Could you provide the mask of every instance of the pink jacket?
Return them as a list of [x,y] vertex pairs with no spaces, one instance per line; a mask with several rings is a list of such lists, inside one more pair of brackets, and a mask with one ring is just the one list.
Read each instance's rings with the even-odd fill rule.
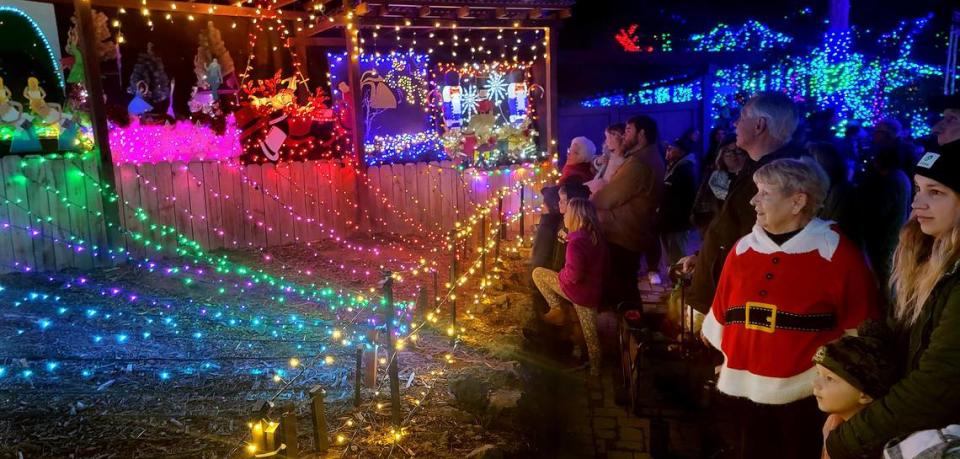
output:
[[562,291],[574,304],[585,307],[598,308],[601,301],[603,279],[607,276],[608,255],[606,245],[601,237],[594,245],[589,234],[582,229],[569,233],[565,257],[565,263],[559,274],[559,283]]

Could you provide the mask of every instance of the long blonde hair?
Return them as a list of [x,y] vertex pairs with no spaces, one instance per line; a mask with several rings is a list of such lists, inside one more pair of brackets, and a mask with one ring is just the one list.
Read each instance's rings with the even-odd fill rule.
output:
[[598,244],[600,240],[600,230],[599,221],[595,207],[588,199],[582,198],[574,198],[568,201],[564,221],[568,231],[571,232],[582,229],[590,234],[591,240],[594,245]]
[[901,231],[899,243],[894,254],[890,286],[895,295],[894,316],[901,325],[908,326],[914,324],[921,314],[923,307],[938,282],[960,259],[960,221],[952,229],[938,238],[924,234],[916,218],[912,216]]

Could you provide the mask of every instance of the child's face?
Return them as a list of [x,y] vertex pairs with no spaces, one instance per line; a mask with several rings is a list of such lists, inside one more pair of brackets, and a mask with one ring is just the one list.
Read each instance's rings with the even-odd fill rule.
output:
[[813,382],[813,391],[820,410],[827,413],[852,416],[864,406],[872,402],[871,398],[828,369],[817,363],[816,368],[817,376]]
[[623,140],[623,136],[618,133],[609,131],[605,131],[605,137],[604,146],[609,150],[615,150],[621,147]]
[[568,201],[567,197],[567,193],[561,190],[558,194],[559,198],[559,202],[558,207],[561,214],[565,214],[567,210],[567,205]]

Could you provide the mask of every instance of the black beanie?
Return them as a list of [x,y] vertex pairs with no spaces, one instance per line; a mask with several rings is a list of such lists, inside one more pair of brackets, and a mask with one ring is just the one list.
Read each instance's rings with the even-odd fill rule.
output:
[[952,143],[944,145],[940,153],[929,152],[924,154],[918,163],[915,169],[915,174],[934,180],[951,189],[958,194],[960,194],[960,142],[952,142]]

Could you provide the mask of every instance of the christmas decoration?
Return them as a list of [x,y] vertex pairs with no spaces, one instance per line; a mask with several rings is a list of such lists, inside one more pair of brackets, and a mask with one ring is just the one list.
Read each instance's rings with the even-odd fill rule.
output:
[[[97,60],[101,62],[117,58],[118,47],[111,39],[111,34],[108,25],[108,18],[104,13],[93,10],[93,17],[94,39],[97,56]],[[68,34],[69,37],[71,33],[76,37],[77,31],[77,26],[78,18],[75,13],[71,20],[72,25]]]
[[169,91],[170,83],[160,58],[153,52],[153,43],[148,43],[146,52],[140,54],[131,74],[127,92],[132,95],[142,97],[146,103],[156,106],[163,103],[170,96]]
[[[12,15],[14,20],[21,21],[25,21],[33,31],[32,37],[19,37],[15,40],[10,40],[17,46],[38,48],[42,46],[48,60],[50,67],[45,69],[50,72],[46,74],[40,74],[40,69],[24,69],[28,72],[37,72],[46,83],[53,83],[52,78],[55,78],[60,88],[65,88],[65,83],[59,62],[54,53],[54,50],[40,26],[30,15],[16,7],[5,5],[0,5],[0,25],[2,25],[9,19],[3,16]],[[15,67],[5,69],[6,73],[18,69]]]
[[782,48],[792,42],[793,38],[782,33],[775,31],[756,20],[749,20],[739,27],[733,27],[726,24],[720,23],[706,34],[695,34],[690,37],[691,50],[701,52],[748,51],[763,51],[776,48]]
[[47,94],[43,88],[39,86],[39,81],[34,77],[28,77],[28,86],[24,88],[23,93],[24,98],[28,100],[31,111],[38,116],[40,121],[47,124],[51,124],[59,122],[62,118],[62,107],[58,104],[45,102]]
[[[270,161],[277,161],[281,159],[282,150],[287,151],[290,158],[306,159],[314,157],[330,156],[333,149],[341,149],[340,142],[346,132],[335,121],[333,110],[328,107],[328,96],[319,88],[301,104],[295,93],[299,80],[295,77],[282,79],[279,69],[271,79],[246,81],[240,89],[246,98],[241,103],[241,109],[236,112],[237,123],[241,131],[240,138],[246,153],[243,160],[250,161],[254,158],[264,158]],[[314,135],[315,126],[320,132]]]
[[70,71],[66,81],[72,84],[85,84],[84,66],[82,54],[77,46],[78,44],[77,28],[71,28],[68,33],[68,38],[66,48],[66,52],[72,56],[73,61],[70,67]]
[[197,77],[197,87],[204,90],[210,88],[211,83],[208,79],[208,69],[211,62],[217,61],[220,68],[220,83],[228,81],[228,87],[235,87],[235,69],[234,62],[222,38],[221,34],[212,21],[208,21],[206,28],[198,35],[198,49],[194,59],[194,71]]

